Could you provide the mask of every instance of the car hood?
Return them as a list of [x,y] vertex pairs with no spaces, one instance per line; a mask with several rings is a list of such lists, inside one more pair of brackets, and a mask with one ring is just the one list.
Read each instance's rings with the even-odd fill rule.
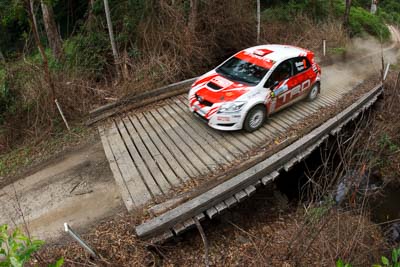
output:
[[192,88],[196,89],[196,94],[201,97],[205,100],[212,103],[226,102],[233,101],[249,91],[251,87],[241,83],[230,80],[220,75],[215,71],[202,77],[194,83]]

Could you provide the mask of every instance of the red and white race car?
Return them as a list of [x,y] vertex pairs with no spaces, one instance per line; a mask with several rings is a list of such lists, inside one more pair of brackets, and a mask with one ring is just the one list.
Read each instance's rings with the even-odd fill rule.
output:
[[243,50],[228,59],[216,68],[197,79],[192,85],[189,95],[189,102],[190,110],[204,120],[213,128],[221,130],[239,130],[243,128],[247,131],[251,132],[260,128],[268,116],[302,99],[314,100],[320,92],[320,84],[321,70],[319,66],[314,60],[314,53],[301,48],[285,45],[262,45]]

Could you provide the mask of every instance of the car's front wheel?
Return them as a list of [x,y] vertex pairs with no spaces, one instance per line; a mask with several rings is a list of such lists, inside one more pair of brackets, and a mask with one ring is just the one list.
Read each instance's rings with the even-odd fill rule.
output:
[[311,89],[307,97],[307,101],[312,101],[316,99],[320,90],[320,85],[319,83],[315,83]]
[[247,115],[245,119],[243,128],[248,132],[252,132],[260,128],[263,124],[266,118],[266,109],[263,105],[259,105],[254,107],[247,113]]

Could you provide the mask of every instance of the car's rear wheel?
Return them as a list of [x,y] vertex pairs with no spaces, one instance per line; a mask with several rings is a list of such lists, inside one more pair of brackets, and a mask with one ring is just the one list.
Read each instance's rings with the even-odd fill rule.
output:
[[244,122],[244,126],[243,128],[248,132],[252,132],[260,128],[263,124],[266,118],[266,110],[264,106],[260,105],[254,107],[248,112]]
[[315,83],[311,89],[307,97],[307,101],[312,101],[316,99],[320,90],[320,85],[319,83]]

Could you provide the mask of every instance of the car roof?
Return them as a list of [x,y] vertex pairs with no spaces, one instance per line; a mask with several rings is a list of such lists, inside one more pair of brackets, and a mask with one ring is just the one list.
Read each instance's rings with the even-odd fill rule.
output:
[[253,55],[261,59],[261,58],[265,61],[273,63],[278,63],[284,60],[295,57],[303,56],[307,56],[313,53],[305,49],[289,45],[284,45],[273,44],[269,45],[261,45],[245,49],[238,53],[245,53],[248,55]]

